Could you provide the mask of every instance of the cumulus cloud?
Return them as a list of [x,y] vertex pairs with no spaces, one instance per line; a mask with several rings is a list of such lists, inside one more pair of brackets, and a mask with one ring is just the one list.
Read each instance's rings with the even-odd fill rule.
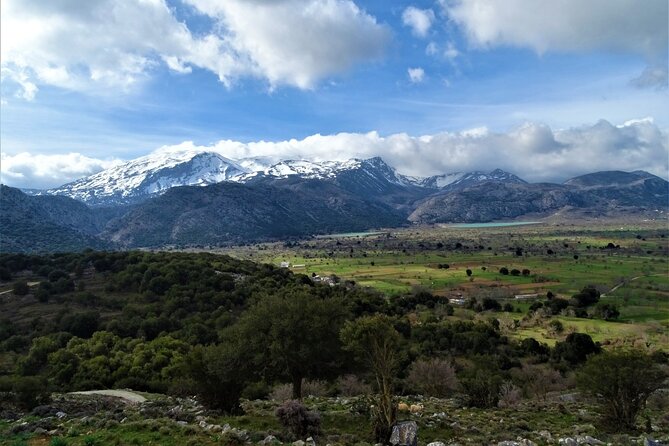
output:
[[603,120],[593,125],[557,130],[538,123],[527,123],[504,133],[493,132],[484,127],[412,137],[404,133],[381,136],[377,132],[324,135],[316,134],[300,140],[294,139],[274,142],[264,141],[245,143],[229,140],[222,140],[210,146],[196,146],[190,142],[164,147],[159,150],[211,150],[235,160],[251,157],[268,157],[272,159],[305,159],[320,161],[380,156],[403,174],[422,176],[461,171],[505,169],[531,181],[561,181],[574,176],[600,170],[645,170],[665,178],[669,175],[669,135],[657,127],[651,119],[629,120],[617,126]]
[[402,18],[403,24],[411,28],[413,34],[418,37],[426,37],[435,19],[435,13],[430,9],[420,9],[413,6],[409,6],[403,11]]
[[[264,162],[276,162],[281,159],[306,159],[314,161],[341,160],[379,156],[406,175],[423,176],[463,171],[503,169],[512,172],[529,181],[561,182],[574,176],[601,170],[644,170],[665,178],[669,177],[669,135],[657,127],[651,119],[638,119],[615,125],[603,120],[593,125],[556,130],[540,123],[528,123],[503,133],[491,131],[484,127],[419,136],[412,136],[402,133],[383,136],[376,132],[323,135],[317,134],[298,140],[243,142],[231,140],[222,140],[210,145],[197,145],[189,141],[157,149],[153,153],[176,151],[212,151],[234,160],[256,157],[265,158]],[[40,188],[52,187],[117,164],[119,160],[98,160],[77,154],[57,155],[32,155],[24,153],[13,156],[2,155],[2,182],[14,186]]]
[[667,55],[669,35],[667,18],[668,6],[667,0],[646,0],[642,5],[636,0],[557,0],[547,1],[525,0],[509,0],[502,2],[494,0],[443,0],[444,9],[449,18],[462,28],[471,44],[482,48],[505,45],[531,48],[539,53],[550,51],[582,52],[602,50],[635,54],[644,57],[649,65],[664,71],[664,76],[646,76],[639,86],[649,86],[666,85]]
[[212,24],[210,29],[196,34],[177,18],[165,0],[141,1],[90,0],[83,3],[60,0],[45,2],[34,0],[7,0],[2,2],[1,52],[3,80],[12,80],[20,89],[16,94],[30,100],[42,84],[78,90],[128,89],[149,76],[157,67],[164,66],[177,73],[188,74],[196,67],[216,73],[221,82],[229,86],[237,79],[249,76],[265,80],[273,87],[283,85],[312,88],[323,78],[343,72],[357,63],[380,57],[391,33],[351,0],[228,0],[224,2],[193,0],[185,1]]
[[79,153],[58,154],[54,155],[32,154],[23,152],[15,155],[0,154],[0,182],[15,187],[41,189],[59,186],[85,176],[93,174],[123,162],[117,159],[98,159],[85,156]]
[[423,68],[418,67],[416,68],[408,68],[407,72],[409,79],[411,83],[422,83],[425,77],[425,72]]

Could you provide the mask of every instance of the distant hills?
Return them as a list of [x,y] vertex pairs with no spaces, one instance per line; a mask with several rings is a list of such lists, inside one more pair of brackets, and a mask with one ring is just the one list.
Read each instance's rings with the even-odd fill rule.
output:
[[0,251],[51,251],[96,248],[158,247],[169,245],[219,245],[306,236],[321,233],[357,231],[373,228],[421,224],[510,220],[524,217],[543,218],[558,214],[564,218],[635,216],[664,219],[669,206],[669,182],[646,172],[597,172],[573,178],[561,184],[543,183],[533,184],[505,171],[454,173],[424,178],[402,176],[380,158],[319,162],[299,160],[271,160],[258,158],[233,161],[215,153],[178,152],[144,157],[46,192],[30,191],[32,196],[7,186],[0,187]]

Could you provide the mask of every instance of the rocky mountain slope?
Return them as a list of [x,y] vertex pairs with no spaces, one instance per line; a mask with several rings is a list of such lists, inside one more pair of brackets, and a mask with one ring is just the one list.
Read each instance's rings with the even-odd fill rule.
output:
[[77,251],[88,247],[105,249],[111,245],[94,235],[101,232],[106,222],[114,216],[117,210],[103,210],[95,211],[79,201],[67,197],[37,196],[31,197],[17,189],[0,185],[0,252]]
[[664,218],[669,207],[669,182],[645,172],[598,172],[570,179],[563,184],[530,184],[513,174],[500,170],[440,175],[422,179],[402,176],[380,158],[322,162],[257,158],[233,161],[216,154],[185,151],[141,158],[69,184],[43,195],[29,196],[15,189],[3,187],[1,233],[3,251],[50,250],[82,246],[132,247],[174,245],[214,245],[303,236],[319,233],[356,231],[374,228],[418,224],[495,221],[531,217],[590,218],[627,217]]
[[406,221],[404,215],[383,203],[360,199],[330,183],[319,180],[295,180],[287,179],[281,187],[267,184],[252,185],[229,183],[221,183],[202,188],[188,187],[173,188],[164,194],[137,206],[121,218],[111,223],[101,236],[122,246],[159,246],[169,244],[204,244],[211,245],[273,239],[321,233],[365,230],[373,227],[402,225]]

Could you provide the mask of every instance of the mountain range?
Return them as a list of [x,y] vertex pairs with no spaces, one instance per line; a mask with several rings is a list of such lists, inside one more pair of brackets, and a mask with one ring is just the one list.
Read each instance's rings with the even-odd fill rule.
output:
[[114,248],[233,244],[333,232],[342,232],[416,224],[509,220],[530,216],[540,218],[558,214],[565,218],[636,216],[647,218],[664,218],[669,206],[669,182],[646,172],[597,172],[570,179],[561,184],[527,182],[515,175],[498,169],[488,172],[456,172],[424,178],[403,176],[379,157],[338,161],[279,160],[261,157],[232,160],[212,152],[183,151],[151,154],[48,191],[22,191],[5,186],[0,187],[0,251],[45,251],[79,249],[85,247]]

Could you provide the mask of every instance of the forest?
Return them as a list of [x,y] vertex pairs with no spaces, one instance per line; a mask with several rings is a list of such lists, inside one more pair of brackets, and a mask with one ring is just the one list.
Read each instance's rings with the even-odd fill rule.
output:
[[[455,318],[449,299],[419,287],[392,297],[335,276],[325,284],[285,268],[207,253],[103,252],[90,251],[44,255],[0,254],[0,279],[12,289],[0,296],[0,390],[4,396],[0,409],[28,411],[48,401],[52,393],[118,388],[183,397],[194,395],[209,409],[232,415],[243,414],[243,400],[266,400],[285,387],[284,399],[300,401],[316,386],[322,395],[367,395],[371,398],[370,429],[375,441],[386,442],[398,417],[398,403],[404,396],[453,397],[465,407],[484,408],[508,407],[524,399],[545,399],[549,393],[577,388],[601,398],[601,422],[613,430],[635,430],[647,398],[664,383],[669,356],[665,350],[604,349],[587,334],[572,332],[551,347],[532,338],[510,339],[502,333],[495,313],[505,310],[492,298],[469,304],[481,316],[475,319]],[[534,306],[558,312],[566,308],[594,308],[600,293],[589,287],[566,300],[548,296]],[[636,385],[633,402],[613,390],[596,387],[615,378],[620,386]],[[302,423],[291,432],[308,432],[309,417],[301,417]],[[288,407],[288,419],[300,410]]]

